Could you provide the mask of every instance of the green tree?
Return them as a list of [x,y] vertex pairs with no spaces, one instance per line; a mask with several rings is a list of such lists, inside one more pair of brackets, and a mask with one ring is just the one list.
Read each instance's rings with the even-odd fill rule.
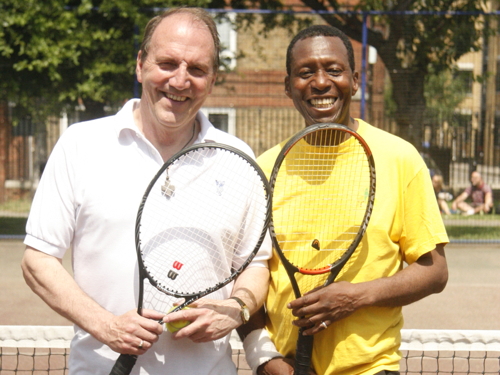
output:
[[452,126],[454,122],[453,119],[457,108],[467,95],[466,84],[463,77],[455,75],[453,69],[443,71],[438,74],[432,74],[432,71],[426,78],[424,92],[426,102],[428,117],[434,124],[440,124],[447,122]]

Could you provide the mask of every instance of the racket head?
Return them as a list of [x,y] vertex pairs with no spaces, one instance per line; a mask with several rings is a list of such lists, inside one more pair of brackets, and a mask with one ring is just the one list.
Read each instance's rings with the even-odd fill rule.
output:
[[[333,281],[359,244],[364,234],[370,218],[374,202],[376,182],[375,167],[373,156],[367,144],[357,132],[343,125],[331,123],[310,125],[288,140],[278,156],[272,171],[270,181],[273,197],[273,210],[270,230],[275,248],[289,274],[318,275],[309,285],[299,288],[306,291],[325,283]],[[302,278],[297,275],[299,283]]]
[[139,302],[139,313],[143,307],[167,312],[179,298],[184,298],[184,303],[178,306],[177,310],[198,298],[211,294],[211,298],[224,298],[216,292],[236,278],[254,258],[265,236],[270,218],[270,189],[265,175],[252,158],[233,147],[216,143],[204,143],[191,146],[176,154],[165,163],[150,183],[141,201],[136,220],[136,245],[141,283]]

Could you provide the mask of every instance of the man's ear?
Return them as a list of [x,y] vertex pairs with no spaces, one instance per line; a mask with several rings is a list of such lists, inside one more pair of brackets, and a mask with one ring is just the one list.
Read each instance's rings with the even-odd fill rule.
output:
[[285,90],[285,94],[290,98],[291,98],[290,81],[290,77],[288,76],[286,76],[284,80]]
[[212,81],[210,83],[209,94],[211,94],[214,86],[216,82],[217,78],[217,74],[216,71],[213,75]]
[[142,69],[143,65],[141,57],[142,57],[142,51],[141,49],[138,53],[136,61],[136,73],[137,81],[141,83],[142,83]]
[[359,75],[357,71],[354,71],[352,77],[353,82],[352,87],[352,96],[354,96],[358,90],[359,88]]

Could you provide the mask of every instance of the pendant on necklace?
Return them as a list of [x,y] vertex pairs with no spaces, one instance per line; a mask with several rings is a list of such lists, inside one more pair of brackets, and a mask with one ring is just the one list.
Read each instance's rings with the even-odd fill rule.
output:
[[174,195],[175,191],[175,186],[171,183],[168,174],[168,170],[165,182],[161,187],[162,195],[167,196],[165,197],[170,198]]
[[[175,187],[170,181],[168,173],[168,167],[166,173],[166,178],[165,182],[161,187],[162,195],[168,197],[166,198],[170,198],[174,196],[175,192]],[[195,134],[196,124],[196,120],[193,124],[192,130],[192,134],[190,138],[186,144],[185,144],[181,150],[187,147],[189,143],[193,140]]]

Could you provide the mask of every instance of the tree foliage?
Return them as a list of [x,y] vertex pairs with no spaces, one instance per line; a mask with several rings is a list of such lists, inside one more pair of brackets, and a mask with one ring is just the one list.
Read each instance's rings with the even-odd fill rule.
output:
[[426,100],[427,111],[431,118],[431,121],[439,121],[439,123],[447,122],[448,124],[453,125],[453,120],[456,109],[465,98],[467,94],[467,84],[462,76],[455,75],[453,69],[440,71],[436,74],[430,73],[426,78],[424,95]]

